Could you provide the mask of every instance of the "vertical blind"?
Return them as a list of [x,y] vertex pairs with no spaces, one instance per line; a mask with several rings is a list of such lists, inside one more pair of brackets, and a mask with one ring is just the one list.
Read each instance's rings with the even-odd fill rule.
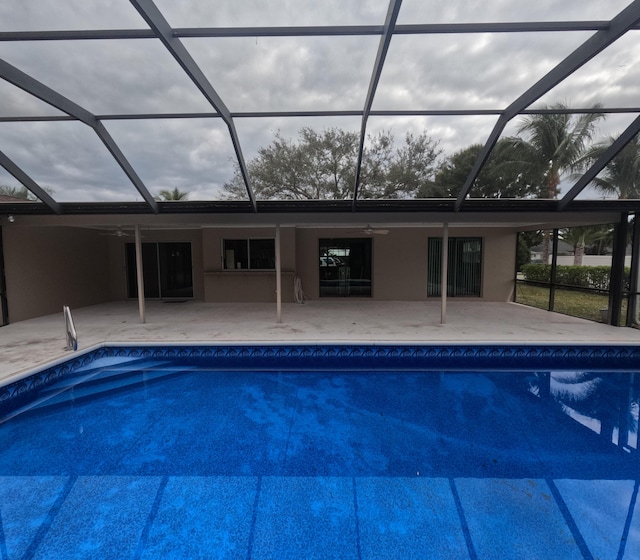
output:
[[[447,297],[462,296],[472,296],[481,297],[481,271],[482,239],[475,237],[450,237],[448,243]],[[428,241],[428,256],[427,293],[428,297],[439,297],[441,293],[442,259],[442,238],[432,236]]]

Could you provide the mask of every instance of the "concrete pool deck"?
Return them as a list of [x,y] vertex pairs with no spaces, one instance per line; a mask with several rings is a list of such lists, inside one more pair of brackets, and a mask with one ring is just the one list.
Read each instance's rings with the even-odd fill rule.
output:
[[[194,301],[176,303],[153,301],[146,303],[146,323],[140,324],[137,301],[124,301],[71,309],[78,336],[78,351],[105,343],[324,343],[459,343],[606,344],[640,344],[640,330],[611,326],[511,303],[491,303],[460,301],[447,302],[447,324],[441,325],[441,308],[439,302],[385,302],[365,300],[315,300],[299,304],[282,304],[282,323],[277,322],[275,304],[237,303],[205,303]],[[70,357],[72,353],[64,350],[66,342],[62,311],[55,314],[11,324],[0,329],[0,383],[58,359]]]

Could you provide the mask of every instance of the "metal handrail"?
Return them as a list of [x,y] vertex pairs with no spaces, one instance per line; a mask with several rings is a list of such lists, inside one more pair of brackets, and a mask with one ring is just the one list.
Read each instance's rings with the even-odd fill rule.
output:
[[78,346],[77,335],[73,320],[69,306],[63,306],[63,313],[65,321],[65,327],[67,344],[64,350],[72,350],[76,351]]

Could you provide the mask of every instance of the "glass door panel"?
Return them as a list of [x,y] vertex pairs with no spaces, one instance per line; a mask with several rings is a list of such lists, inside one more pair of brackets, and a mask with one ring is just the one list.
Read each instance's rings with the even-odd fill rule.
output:
[[371,292],[372,269],[371,264],[371,239],[367,238],[360,239],[347,238],[343,239],[320,239],[319,246],[320,297],[345,297],[352,296],[371,297]]

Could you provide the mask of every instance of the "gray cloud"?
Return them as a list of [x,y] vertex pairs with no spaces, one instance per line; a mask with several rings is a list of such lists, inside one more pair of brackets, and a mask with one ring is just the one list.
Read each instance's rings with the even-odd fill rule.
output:
[[[372,108],[378,110],[503,109],[591,35],[588,31],[567,33],[394,36]],[[183,39],[184,43],[230,111],[362,110],[379,42],[376,37],[229,38]],[[95,114],[161,112],[213,112],[212,108],[158,40],[0,42],[1,57]],[[200,199],[216,199],[224,182],[232,178],[236,160],[226,126],[220,118],[166,120],[104,121],[107,128],[151,192],[177,187]],[[135,200],[141,197],[91,129],[77,122],[0,123],[0,148],[43,186],[51,186],[59,200]],[[327,25],[382,24],[388,7],[387,0],[291,0],[255,1],[155,0],[169,21],[175,27],[208,26]],[[404,0],[398,23],[426,23],[492,21],[598,20],[611,18],[627,4],[626,0],[568,2],[561,0],[472,2]],[[634,30],[542,98],[536,105],[561,101],[584,107],[598,101],[608,106],[636,107],[640,91],[638,32]],[[0,30],[31,30],[145,28],[145,23],[127,0],[73,0],[63,3],[46,0],[0,3]],[[390,130],[399,140],[408,132],[418,134],[425,130],[449,153],[486,140],[496,121],[496,116],[414,117],[370,117],[367,131]],[[359,132],[361,119],[355,118],[237,118],[235,123],[247,161],[272,141],[276,130],[293,139],[304,125],[319,129],[335,126]],[[56,115],[61,113],[6,82],[0,81],[0,116]],[[602,135],[620,132],[635,115],[610,116],[602,126]],[[504,135],[514,134],[520,121],[516,119],[505,128]],[[14,184],[12,177],[0,175],[2,184]]]

